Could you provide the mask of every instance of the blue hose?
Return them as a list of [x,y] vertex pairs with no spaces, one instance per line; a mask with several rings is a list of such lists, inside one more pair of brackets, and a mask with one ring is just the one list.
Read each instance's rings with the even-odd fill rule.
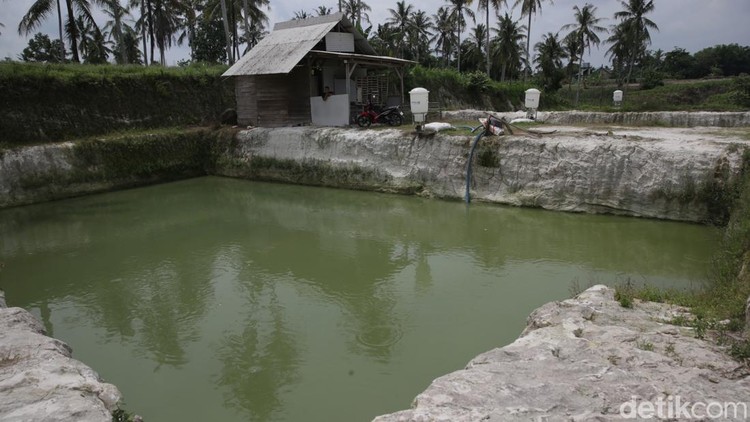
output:
[[470,192],[470,188],[472,177],[472,164],[475,151],[477,145],[480,139],[487,133],[486,128],[479,132],[476,136],[471,147],[468,159],[466,170],[466,180],[465,199],[465,203],[468,204],[471,202]]

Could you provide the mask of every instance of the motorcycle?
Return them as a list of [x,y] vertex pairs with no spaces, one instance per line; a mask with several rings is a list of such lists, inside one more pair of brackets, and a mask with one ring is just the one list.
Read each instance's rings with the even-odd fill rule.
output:
[[391,126],[400,126],[403,122],[403,117],[404,113],[401,111],[399,106],[390,106],[378,112],[371,102],[366,105],[361,113],[356,117],[356,121],[359,127],[368,127],[372,124],[379,123],[385,123]]

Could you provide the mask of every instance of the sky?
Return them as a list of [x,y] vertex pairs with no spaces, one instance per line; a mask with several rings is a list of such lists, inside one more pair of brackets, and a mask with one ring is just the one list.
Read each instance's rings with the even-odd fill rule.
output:
[[[661,49],[666,52],[681,47],[692,53],[719,44],[737,43],[741,45],[750,45],[750,0],[654,0],[656,10],[648,16],[659,26],[659,31],[652,31],[652,50]],[[5,24],[0,29],[0,58],[17,58],[32,36],[19,36],[17,32],[18,22],[35,0],[0,0],[0,23]],[[531,48],[547,32],[559,32],[564,35],[561,26],[573,22],[573,6],[583,7],[587,2],[583,0],[547,0],[542,3],[541,13],[533,16],[531,26]],[[267,12],[270,24],[291,19],[296,11],[303,10],[311,14],[320,4],[338,10],[338,0],[270,0],[271,9]],[[622,9],[621,2],[617,0],[587,0],[597,8],[595,16],[603,18],[602,26],[608,27],[616,23],[613,17],[614,13]],[[370,19],[375,24],[385,22],[390,15],[388,10],[396,7],[396,0],[366,0],[372,9]],[[608,65],[609,59],[604,55],[609,46],[603,44],[598,49],[594,47],[583,59],[595,66]],[[417,9],[425,10],[432,16],[440,6],[447,4],[447,0],[406,0]],[[168,65],[175,65],[179,60],[190,58],[187,45],[169,50],[166,56]],[[57,39],[57,19],[54,13],[34,32],[43,32]],[[510,10],[515,19],[520,19],[520,9]],[[96,13],[97,20],[103,27],[104,19],[102,13]],[[477,13],[478,23],[484,22],[484,11]],[[475,10],[478,1],[474,0],[471,7]],[[491,15],[491,27],[496,20]],[[527,18],[523,18],[522,23],[527,24]],[[508,0],[511,7],[515,0]],[[504,7],[502,13],[509,9]]]

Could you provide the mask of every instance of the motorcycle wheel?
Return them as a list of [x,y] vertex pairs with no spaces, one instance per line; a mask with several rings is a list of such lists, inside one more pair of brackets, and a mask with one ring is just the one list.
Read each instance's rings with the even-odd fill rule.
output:
[[362,115],[361,115],[357,117],[356,121],[359,127],[365,128],[370,126],[371,124],[371,120],[368,116]]
[[394,126],[398,126],[402,125],[403,121],[402,115],[398,114],[393,114],[389,119],[388,121],[389,125]]

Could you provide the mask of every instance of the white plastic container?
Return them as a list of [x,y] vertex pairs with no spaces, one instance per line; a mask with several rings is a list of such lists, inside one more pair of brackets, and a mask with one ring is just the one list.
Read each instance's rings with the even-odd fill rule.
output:
[[413,89],[409,92],[410,96],[410,103],[411,111],[413,115],[415,122],[424,122],[426,115],[428,111],[429,99],[429,91],[424,88],[419,87]]
[[540,91],[534,88],[531,88],[525,91],[525,107],[528,109],[533,109],[535,110],[539,108],[540,97],[541,93]]
[[621,90],[615,90],[613,93],[613,100],[616,105],[619,105],[623,100],[623,91]]

